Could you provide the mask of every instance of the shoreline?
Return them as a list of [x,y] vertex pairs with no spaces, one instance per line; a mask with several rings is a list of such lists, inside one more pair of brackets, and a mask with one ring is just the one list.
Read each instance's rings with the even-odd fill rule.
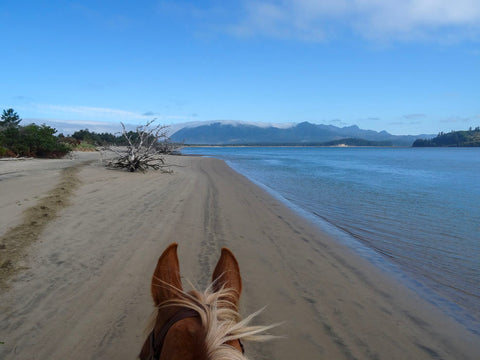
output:
[[[430,217],[427,201],[411,207],[421,218],[407,217],[405,209],[409,208],[408,201],[425,194],[441,202],[442,196],[427,188],[417,187],[400,199],[394,194],[389,194],[390,189],[380,184],[379,192],[367,182],[359,186],[368,174],[369,170],[363,168],[363,178],[352,180],[346,175],[336,180],[328,175],[334,166],[328,166],[330,160],[340,158],[339,152],[331,156],[327,152],[317,151],[296,152],[294,148],[288,151],[258,150],[226,151],[201,149],[186,149],[185,153],[204,154],[224,160],[235,170],[244,175],[305,218],[318,225],[320,229],[339,241],[354,249],[361,255],[417,293],[475,334],[480,336],[480,315],[478,303],[478,288],[475,281],[478,267],[469,260],[475,258],[474,233],[475,213],[472,202],[443,204],[450,216],[445,221],[433,210]],[[302,183],[308,183],[310,188],[326,186],[327,191],[319,188],[318,194],[330,194],[316,196],[317,192],[313,190],[312,199],[303,196],[309,191],[294,186],[296,182],[293,172],[307,170],[315,154],[325,159],[316,165],[327,164],[326,176],[319,175],[324,184],[308,174]],[[339,199],[338,208],[335,202],[336,192],[332,188],[344,194],[344,187],[355,193],[366,194],[363,198],[354,196],[357,201]],[[370,153],[387,162],[394,158],[409,158],[402,149],[391,156],[381,150]],[[463,217],[456,220],[452,212],[457,206],[471,206],[471,212],[467,210],[470,222]],[[406,207],[398,209],[399,219],[393,216],[397,211],[391,204],[390,200],[402,203]],[[447,248],[463,235],[464,241],[450,253]],[[372,157],[356,152],[354,157],[366,161]],[[302,166],[289,164],[297,155]],[[367,213],[351,211],[357,208],[366,207]],[[422,253],[421,246],[431,248],[432,252]],[[413,148],[409,151],[410,157],[415,157]],[[383,168],[379,171],[388,173],[389,168]],[[404,250],[413,246],[412,253]],[[443,177],[444,174],[437,174],[435,178]],[[385,203],[385,215],[379,209],[383,209]],[[467,249],[469,241],[472,252]],[[372,195],[368,195],[368,191],[375,191]],[[440,258],[442,252],[448,255]],[[342,185],[331,186],[335,182]],[[428,266],[429,260],[433,266]]]
[[[10,290],[0,294],[0,342],[1,358],[34,357],[41,359],[79,358],[134,358],[144,339],[143,331],[152,308],[148,284],[158,256],[171,241],[179,242],[180,266],[185,277],[202,287],[208,284],[210,274],[222,246],[230,247],[239,261],[244,283],[241,312],[244,316],[266,305],[267,309],[259,316],[258,323],[288,322],[274,332],[287,338],[263,344],[246,344],[248,357],[287,359],[294,357],[309,358],[363,359],[378,358],[401,359],[409,358],[476,359],[480,354],[479,337],[472,334],[407,288],[387,276],[352,250],[334,240],[261,188],[219,159],[179,156],[167,158],[175,166],[173,175],[155,173],[139,174],[107,170],[95,163],[82,167],[79,176],[81,183],[67,206],[44,230],[36,243],[27,250],[27,269],[15,276]],[[14,184],[14,178],[2,180],[19,191],[32,179]]]
[[[280,193],[247,175],[243,173],[227,160],[223,160],[231,168],[242,176],[246,177],[250,181],[264,190],[271,196],[275,198],[302,218],[311,223],[320,231],[346,247],[362,258],[366,260],[388,276],[399,282],[416,293],[423,299],[439,309],[444,315],[453,319],[464,327],[473,334],[480,335],[480,326],[473,315],[467,309],[462,307],[450,299],[443,297],[420,280],[416,279],[410,274],[403,269],[395,262],[390,261],[351,234],[346,230],[329,221],[316,212],[310,213],[298,205],[283,197]],[[187,155],[190,156],[203,156],[201,155]]]

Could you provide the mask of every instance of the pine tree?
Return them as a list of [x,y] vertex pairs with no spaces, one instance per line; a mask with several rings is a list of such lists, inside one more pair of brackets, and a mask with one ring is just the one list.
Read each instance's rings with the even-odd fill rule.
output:
[[0,127],[18,127],[21,120],[18,114],[11,108],[4,110],[1,116]]

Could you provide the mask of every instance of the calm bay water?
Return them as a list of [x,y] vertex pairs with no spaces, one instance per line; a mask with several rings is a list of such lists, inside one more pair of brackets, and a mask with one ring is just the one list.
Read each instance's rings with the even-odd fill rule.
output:
[[208,148],[184,148],[183,154],[201,154],[224,159],[233,168],[271,191],[303,214],[318,222],[323,228],[355,248],[369,259],[403,279],[423,296],[463,323],[470,330],[480,334],[480,148],[372,148],[250,147]]

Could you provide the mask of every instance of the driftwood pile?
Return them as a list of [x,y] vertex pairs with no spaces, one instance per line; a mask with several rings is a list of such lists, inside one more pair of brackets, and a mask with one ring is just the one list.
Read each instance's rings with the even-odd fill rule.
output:
[[170,142],[167,133],[168,126],[162,125],[158,125],[152,126],[154,119],[146,124],[137,127],[135,131],[127,131],[124,124],[122,122],[122,134],[127,142],[127,146],[119,148],[111,147],[105,149],[113,152],[118,156],[105,162],[106,168],[122,168],[131,172],[140,171],[144,172],[150,169],[159,170],[165,173],[172,173],[165,161],[163,155],[173,152],[174,147]]

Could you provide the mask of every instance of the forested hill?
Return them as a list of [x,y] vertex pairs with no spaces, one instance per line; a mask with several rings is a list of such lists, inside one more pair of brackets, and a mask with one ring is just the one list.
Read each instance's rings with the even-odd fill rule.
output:
[[480,127],[476,127],[475,129],[471,129],[466,131],[454,131],[447,133],[441,133],[437,136],[431,139],[418,139],[413,143],[413,147],[480,147]]

